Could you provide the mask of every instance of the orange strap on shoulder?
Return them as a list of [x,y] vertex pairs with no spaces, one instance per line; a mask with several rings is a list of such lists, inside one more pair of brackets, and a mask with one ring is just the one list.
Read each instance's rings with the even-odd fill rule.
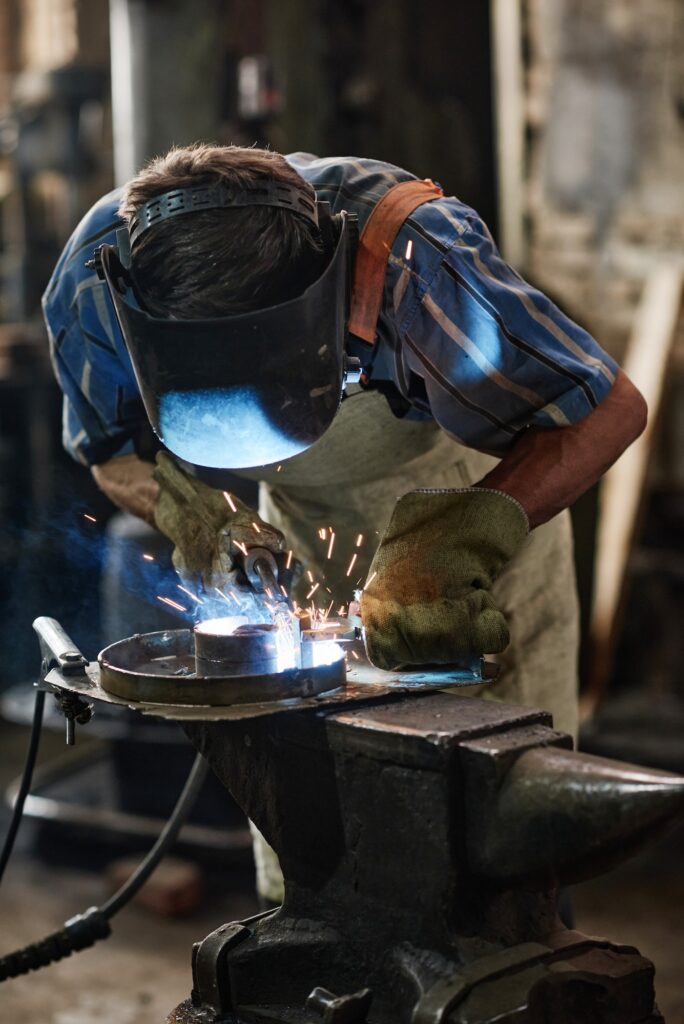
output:
[[418,206],[443,196],[443,190],[430,179],[403,181],[390,188],[375,205],[361,233],[355,264],[348,331],[370,343],[374,343],[384,289],[387,264],[392,245],[404,221]]

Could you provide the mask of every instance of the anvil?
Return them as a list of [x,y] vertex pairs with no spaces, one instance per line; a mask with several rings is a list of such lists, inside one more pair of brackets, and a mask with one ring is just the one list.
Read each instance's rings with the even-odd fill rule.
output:
[[[168,1024],[645,1024],[663,1021],[654,1002],[653,965],[633,948],[566,929],[557,916],[557,888],[607,870],[672,823],[684,806],[684,777],[574,752],[570,737],[553,729],[549,713],[439,690],[440,673],[426,674],[410,683],[362,666],[355,682],[339,681],[326,693],[305,671],[291,678],[301,696],[249,705],[158,703],[163,680],[191,698],[193,680],[170,676],[170,657],[159,657],[160,646],[185,659],[186,641],[179,631],[124,640],[109,687],[138,687],[141,712],[177,718],[231,794],[277,852],[286,882],[282,907],[253,920],[223,925],[194,947],[192,996],[171,1013]],[[105,650],[98,665],[73,666],[78,655],[49,620],[39,620],[48,686],[67,700],[99,699],[136,706],[130,695],[114,697],[102,684],[113,663]],[[225,693],[229,680],[196,680],[204,699]],[[130,664],[143,650],[151,671],[143,672]],[[316,678],[331,681],[329,666]]]
[[193,997],[168,1018],[176,1024],[214,1020],[287,1024],[476,1024],[643,1024],[662,1020],[654,1005],[653,966],[634,949],[566,930],[556,915],[557,887],[606,870],[671,821],[684,804],[684,778],[575,753],[570,737],[554,730],[548,713],[440,692],[349,707],[237,722],[185,723],[186,731],[221,780],[278,853],[285,880],[285,901],[279,910],[252,923],[224,925],[195,948]]

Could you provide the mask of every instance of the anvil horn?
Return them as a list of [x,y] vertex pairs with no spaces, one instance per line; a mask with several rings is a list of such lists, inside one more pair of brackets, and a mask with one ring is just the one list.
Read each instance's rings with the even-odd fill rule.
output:
[[684,776],[548,746],[529,750],[518,757],[499,785],[480,795],[489,806],[473,807],[473,817],[481,823],[468,837],[469,862],[474,872],[502,882],[525,880],[535,887],[571,883],[600,873],[631,856],[645,843],[662,833],[684,809]]

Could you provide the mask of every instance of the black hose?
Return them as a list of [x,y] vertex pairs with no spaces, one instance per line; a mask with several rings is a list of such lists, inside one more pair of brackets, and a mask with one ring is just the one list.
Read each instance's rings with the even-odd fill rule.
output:
[[201,753],[197,753],[189,775],[171,816],[159,836],[154,845],[133,874],[124,884],[99,910],[108,919],[114,916],[132,897],[142,886],[152,873],[175,840],[188,814],[195,802],[208,771],[208,764]]
[[38,750],[42,726],[45,698],[45,692],[37,689],[36,694],[30,739],[22,774],[19,790],[14,805],[9,827],[0,856],[0,883],[12,852],[22,817],[25,801],[30,788]]
[[131,877],[101,908],[94,907],[66,922],[62,929],[33,944],[0,958],[0,982],[29,972],[58,961],[107,937],[111,932],[109,920],[124,907],[147,880],[175,840],[197,797],[207,774],[208,766],[202,755],[198,753],[172,814],[157,840]]

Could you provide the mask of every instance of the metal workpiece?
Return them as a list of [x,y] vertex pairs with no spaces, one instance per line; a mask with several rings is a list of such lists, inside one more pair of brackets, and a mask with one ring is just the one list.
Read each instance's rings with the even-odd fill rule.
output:
[[99,655],[99,687],[107,693],[131,702],[170,708],[169,717],[183,717],[182,708],[221,707],[229,708],[303,698],[341,689],[345,681],[344,652],[330,649],[330,658],[323,657],[306,667],[279,667],[274,631],[258,625],[246,627],[236,624],[236,631],[230,634],[204,633],[201,625],[194,631],[183,629],[136,635],[106,647]]
[[239,675],[272,675],[279,671],[278,628],[274,624],[261,623],[237,625],[231,633],[217,632],[209,628],[216,619],[200,623],[194,628],[195,667],[197,677]]
[[[634,949],[566,930],[557,918],[555,880],[596,873],[626,856],[684,809],[684,778],[605,762],[573,752],[570,737],[554,730],[548,713],[445,693],[432,693],[246,721],[186,722],[185,731],[278,854],[285,879],[285,899],[281,910],[246,926],[218,972],[230,989],[230,1007],[223,1020],[320,1024],[322,1013],[360,1005],[349,1000],[367,989],[369,1001],[357,1015],[364,1024],[506,1024],[641,1024],[661,1020],[654,1005],[653,965]],[[201,1001],[170,1020],[200,1022],[213,1006]]]
[[[144,714],[176,721],[240,720],[375,699],[394,694],[429,692],[442,688],[459,688],[482,684],[485,680],[480,659],[473,659],[462,666],[386,672],[369,665],[362,641],[356,638],[354,627],[342,619],[340,632],[331,634],[327,629],[301,630],[298,664],[272,673],[231,671],[223,675],[197,671],[195,637],[190,629],[167,630],[132,636],[106,647],[92,663],[76,650],[80,667],[76,673],[69,662],[66,672],[57,660],[44,661],[42,685],[67,700],[74,698],[127,706]],[[244,618],[236,617],[235,625],[244,624]],[[291,628],[300,629],[295,619]]]

